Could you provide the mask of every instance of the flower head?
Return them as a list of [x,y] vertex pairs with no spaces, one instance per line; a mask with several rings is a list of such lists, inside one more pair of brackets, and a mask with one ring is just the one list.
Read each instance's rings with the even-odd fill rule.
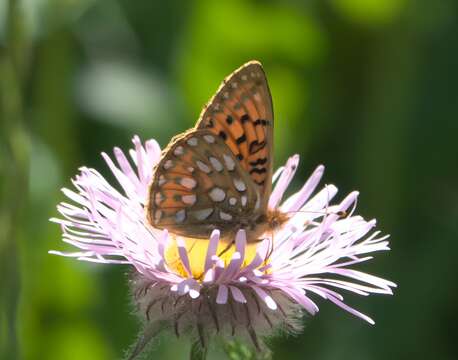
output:
[[122,193],[107,182],[96,170],[83,167],[73,181],[75,190],[62,189],[72,203],[61,202],[57,207],[62,217],[51,221],[61,224],[64,241],[79,249],[72,253],[53,251],[51,253],[89,261],[110,264],[129,264],[135,268],[132,284],[133,296],[140,312],[144,317],[150,337],[166,326],[178,335],[184,332],[192,334],[204,347],[211,334],[248,337],[257,348],[263,347],[258,335],[267,335],[278,329],[294,332],[301,330],[300,318],[304,312],[314,315],[319,309],[315,302],[316,297],[331,301],[339,307],[373,324],[373,320],[345,303],[341,290],[363,295],[378,294],[391,294],[395,283],[352,269],[353,265],[372,259],[369,253],[388,249],[387,235],[380,237],[378,231],[373,232],[375,220],[368,221],[354,214],[358,192],[352,192],[338,204],[330,205],[338,190],[333,184],[315,191],[324,171],[324,166],[318,166],[300,190],[282,202],[284,194],[293,177],[299,161],[298,156],[293,156],[273,175],[275,185],[268,203],[269,210],[278,210],[290,216],[277,232],[269,235],[261,242],[247,240],[245,230],[238,230],[230,251],[221,251],[227,246],[220,241],[220,234],[217,229],[205,240],[179,237],[164,230],[154,229],[147,221],[144,208],[154,165],[160,160],[161,150],[153,139],[142,145],[138,137],[133,137],[134,148],[129,151],[130,159],[118,148],[113,149],[116,163],[106,154],[102,155],[122,188]]

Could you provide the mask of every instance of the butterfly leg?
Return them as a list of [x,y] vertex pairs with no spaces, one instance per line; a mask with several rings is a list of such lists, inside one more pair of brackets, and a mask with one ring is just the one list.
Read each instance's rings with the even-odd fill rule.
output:
[[271,240],[269,244],[269,248],[268,253],[267,251],[264,261],[266,264],[272,254],[274,249],[274,233],[272,230],[272,233]]
[[220,257],[224,254],[234,245],[235,245],[235,240],[232,240],[218,255],[218,257]]

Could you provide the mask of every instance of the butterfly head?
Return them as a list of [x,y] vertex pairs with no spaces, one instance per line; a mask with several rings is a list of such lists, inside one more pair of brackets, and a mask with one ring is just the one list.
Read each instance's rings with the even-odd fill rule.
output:
[[267,224],[269,225],[271,231],[275,231],[279,229],[283,224],[289,220],[290,216],[290,214],[288,214],[284,213],[277,209],[276,209],[272,211],[268,211],[266,217]]

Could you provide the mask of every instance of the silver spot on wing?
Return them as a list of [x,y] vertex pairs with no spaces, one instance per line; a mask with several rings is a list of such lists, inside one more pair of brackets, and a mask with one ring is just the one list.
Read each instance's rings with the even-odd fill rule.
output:
[[226,195],[223,189],[216,187],[214,187],[209,193],[210,198],[215,202],[221,202],[225,199]]
[[229,221],[232,220],[232,215],[224,212],[222,211],[220,211],[219,214],[220,218],[223,220]]
[[233,159],[229,156],[225,154],[223,154],[223,158],[227,168],[229,171],[233,171],[235,167],[235,163]]
[[209,160],[213,167],[216,171],[221,172],[223,170],[223,166],[219,160],[217,158],[213,157],[209,157]]
[[194,137],[192,137],[187,140],[188,145],[193,146],[197,146],[198,144],[198,139]]
[[183,209],[176,212],[175,217],[177,223],[181,223],[185,220],[186,216],[186,211]]
[[174,155],[176,156],[180,156],[184,154],[184,148],[181,146],[177,146],[174,150]]
[[211,144],[215,142],[215,138],[211,135],[204,135],[204,138],[206,142]]
[[181,198],[183,202],[184,203],[188,205],[194,205],[196,201],[196,195],[192,194],[193,195],[183,195]]
[[206,165],[206,164],[199,160],[197,160],[196,163],[197,167],[203,172],[207,174],[209,174],[211,171],[210,167]]
[[242,192],[246,190],[246,186],[242,179],[234,178],[233,182],[236,189],[240,192]]
[[212,208],[206,208],[208,209],[196,210],[191,212],[190,214],[196,219],[200,221],[207,219],[213,212],[215,210]]
[[191,178],[182,178],[180,181],[180,185],[181,185],[189,189],[194,189],[197,184],[196,180],[195,180]]

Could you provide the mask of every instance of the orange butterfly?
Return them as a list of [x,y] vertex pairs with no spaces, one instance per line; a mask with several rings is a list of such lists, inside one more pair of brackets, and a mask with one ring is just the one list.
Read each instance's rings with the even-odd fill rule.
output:
[[152,226],[161,229],[168,229],[171,233],[194,238],[208,238],[214,229],[220,229],[222,238],[232,240],[239,229],[246,229],[248,241],[258,240],[265,232],[272,231],[287,220],[287,215],[276,210],[270,211],[267,206],[272,189],[273,157],[273,128],[274,122],[271,96],[264,71],[260,63],[256,61],[249,61],[225,79],[216,93],[202,111],[195,127],[174,137],[163,152],[162,157],[154,170],[154,175],[149,188],[148,202],[146,208],[147,217]]

